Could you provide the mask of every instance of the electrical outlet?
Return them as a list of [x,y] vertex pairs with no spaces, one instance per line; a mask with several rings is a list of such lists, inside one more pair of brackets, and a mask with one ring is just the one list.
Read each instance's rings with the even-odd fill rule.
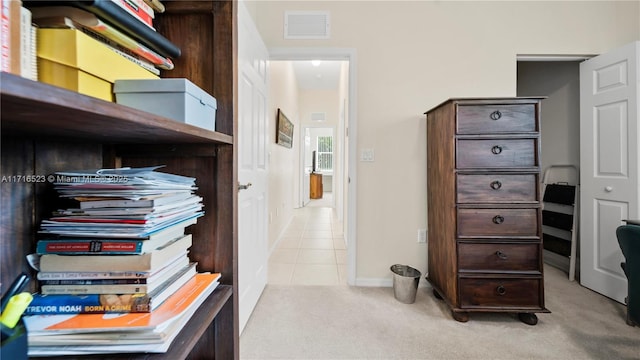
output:
[[427,234],[426,229],[418,229],[418,235],[417,242],[420,243],[426,243],[427,241]]

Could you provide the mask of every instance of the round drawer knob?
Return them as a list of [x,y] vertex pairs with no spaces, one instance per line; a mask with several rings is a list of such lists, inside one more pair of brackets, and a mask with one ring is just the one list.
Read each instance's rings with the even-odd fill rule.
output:
[[611,192],[613,191],[613,187],[611,186],[607,186],[603,189],[607,192]]
[[494,190],[497,190],[501,188],[502,187],[502,183],[500,181],[496,180],[490,183],[490,187]]
[[500,296],[504,296],[506,293],[506,289],[503,285],[499,285],[496,289],[497,294]]
[[494,146],[493,146],[491,150],[493,154],[497,154],[496,155],[501,153],[503,149],[500,145],[496,145]]
[[507,255],[500,250],[497,250],[495,254],[496,254],[497,257],[503,260],[506,260],[508,258]]
[[501,112],[497,110],[490,114],[490,118],[493,120],[499,120],[502,116]]
[[495,224],[502,224],[504,221],[505,220],[503,216],[499,215],[497,215],[492,218],[492,222]]

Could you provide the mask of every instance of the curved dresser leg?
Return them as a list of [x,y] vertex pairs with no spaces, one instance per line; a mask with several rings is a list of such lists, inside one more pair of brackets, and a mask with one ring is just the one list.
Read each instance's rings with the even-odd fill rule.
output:
[[454,319],[459,322],[467,322],[469,319],[469,314],[466,312],[456,312],[452,310],[451,312]]
[[533,313],[518,313],[518,317],[520,321],[524,323],[532,326],[537,324],[538,320],[537,316]]

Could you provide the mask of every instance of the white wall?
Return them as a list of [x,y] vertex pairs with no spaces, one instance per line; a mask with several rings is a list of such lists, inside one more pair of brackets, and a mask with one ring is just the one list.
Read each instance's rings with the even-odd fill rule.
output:
[[[357,283],[369,283],[392,278],[388,267],[395,263],[405,263],[426,271],[426,246],[416,243],[417,229],[426,227],[426,127],[423,112],[450,97],[516,96],[516,54],[598,54],[640,38],[639,2],[593,1],[508,2],[406,1],[256,1],[255,6],[256,23],[268,48],[317,47],[356,49],[357,57],[357,96],[358,150],[371,147],[375,152],[375,162],[357,162]],[[327,40],[284,40],[283,35],[283,15],[285,10],[328,10],[331,15],[331,38]]]
[[[338,121],[338,90],[318,90],[302,89],[299,94],[299,98],[301,121],[303,127],[332,127],[337,125]],[[326,120],[322,122],[311,121],[311,113],[315,112],[326,112]]]
[[[269,78],[277,81],[270,80],[268,113],[269,117],[270,150],[269,165],[269,202],[268,206],[269,216],[269,249],[271,249],[286,227],[290,222],[295,204],[294,192],[297,191],[299,185],[296,179],[299,161],[300,135],[300,118],[298,108],[298,90],[294,72],[290,62],[271,62],[269,66]],[[294,141],[291,149],[275,144],[277,108],[280,108],[294,125]]]

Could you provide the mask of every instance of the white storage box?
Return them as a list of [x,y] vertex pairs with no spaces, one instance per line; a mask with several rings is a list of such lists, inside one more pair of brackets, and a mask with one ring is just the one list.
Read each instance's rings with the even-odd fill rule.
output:
[[217,105],[216,99],[187,79],[177,78],[165,78],[167,79],[122,80],[116,80],[114,84],[114,91],[116,103],[128,106],[209,130],[215,131],[215,121]]

